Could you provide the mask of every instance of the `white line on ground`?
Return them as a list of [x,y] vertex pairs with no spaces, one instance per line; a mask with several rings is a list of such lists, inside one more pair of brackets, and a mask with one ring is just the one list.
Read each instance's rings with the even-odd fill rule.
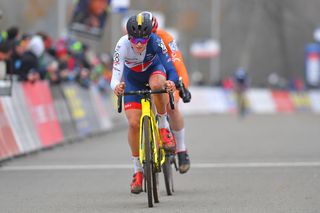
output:
[[[129,164],[93,164],[91,165],[37,165],[15,166],[8,166],[0,167],[0,171],[24,171],[45,170],[100,170],[123,169],[131,169],[133,165]],[[192,168],[200,169],[215,168],[264,168],[271,167],[269,168],[282,167],[320,167],[320,162],[244,162],[242,163],[195,163],[191,164]]]

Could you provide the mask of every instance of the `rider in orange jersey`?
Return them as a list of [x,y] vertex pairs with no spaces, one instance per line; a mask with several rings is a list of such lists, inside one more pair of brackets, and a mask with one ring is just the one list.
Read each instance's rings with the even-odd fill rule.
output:
[[[176,42],[172,36],[171,34],[170,34],[166,31],[162,29],[157,29],[157,27],[153,27],[153,32],[154,32],[163,40],[165,45],[166,45],[169,55],[177,72],[179,77],[181,77],[185,87],[188,88],[189,84],[189,78],[185,64],[184,64],[182,55],[180,51],[177,46]],[[153,15],[154,22],[152,23],[156,23],[156,24],[152,26],[157,26],[157,23],[156,19]]]
[[173,37],[169,33],[164,30],[158,28],[158,23],[156,17],[149,12],[145,11],[141,13],[150,13],[149,17],[152,17],[152,23],[153,27],[152,32],[157,34],[163,41],[168,51],[170,57],[177,72],[179,77],[182,78],[182,84],[180,90],[175,92],[175,103],[176,107],[173,111],[168,105],[167,109],[169,117],[170,126],[173,133],[176,139],[176,151],[178,155],[179,172],[182,174],[187,172],[190,167],[190,161],[185,143],[185,136],[184,119],[180,110],[179,109],[178,104],[180,97],[182,98],[184,103],[190,102],[191,98],[191,94],[188,89],[189,83],[189,79],[186,67],[183,62],[183,58],[181,53]]

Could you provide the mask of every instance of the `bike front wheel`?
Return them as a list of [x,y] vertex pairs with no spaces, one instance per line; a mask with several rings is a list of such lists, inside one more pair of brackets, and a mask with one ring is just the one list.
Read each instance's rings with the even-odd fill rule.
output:
[[142,143],[144,144],[145,160],[144,165],[143,163],[144,171],[144,176],[145,184],[148,200],[148,205],[149,207],[153,207],[152,192],[152,165],[151,150],[150,133],[151,135],[150,128],[150,120],[148,117],[144,117],[143,120],[143,127],[142,125],[143,130],[142,134],[143,138]]
[[154,201],[155,203],[159,203],[159,184],[158,175],[159,177],[158,173],[159,174],[156,170],[154,166],[152,168],[152,177],[153,191]]

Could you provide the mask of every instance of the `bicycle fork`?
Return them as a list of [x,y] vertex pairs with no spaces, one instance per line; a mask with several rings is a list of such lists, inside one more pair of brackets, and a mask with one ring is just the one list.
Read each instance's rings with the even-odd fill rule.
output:
[[[143,119],[146,117],[150,118],[149,119],[149,130],[151,134],[148,135],[150,135],[150,139],[153,155],[153,159],[152,159],[157,171],[161,171],[161,166],[165,161],[165,157],[164,159],[165,154],[163,149],[159,147],[162,147],[162,142],[160,138],[160,133],[159,135],[158,129],[156,125],[155,117],[152,111],[151,110],[151,104],[149,100],[142,99],[141,101],[142,109],[142,114],[140,120],[140,126],[142,127],[143,125]],[[143,134],[143,128],[141,128],[140,129],[139,151],[139,155],[141,166],[145,160],[144,144],[142,140]],[[161,155],[160,153],[161,159],[159,158],[158,151],[158,146],[161,153]],[[159,143],[157,147],[157,139]]]

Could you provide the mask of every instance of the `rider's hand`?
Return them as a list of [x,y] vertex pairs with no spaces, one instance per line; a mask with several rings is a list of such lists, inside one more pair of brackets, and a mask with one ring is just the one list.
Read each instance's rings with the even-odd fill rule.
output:
[[184,94],[181,89],[179,92],[179,94],[182,99],[184,103],[189,103],[191,100],[191,95],[190,91],[186,88],[184,88]]
[[167,91],[167,92],[172,91],[172,92],[175,91],[175,83],[173,81],[167,80],[165,83],[165,87]]
[[119,83],[115,88],[114,91],[115,95],[120,96],[118,95],[123,95],[125,87],[125,83],[123,82]]

